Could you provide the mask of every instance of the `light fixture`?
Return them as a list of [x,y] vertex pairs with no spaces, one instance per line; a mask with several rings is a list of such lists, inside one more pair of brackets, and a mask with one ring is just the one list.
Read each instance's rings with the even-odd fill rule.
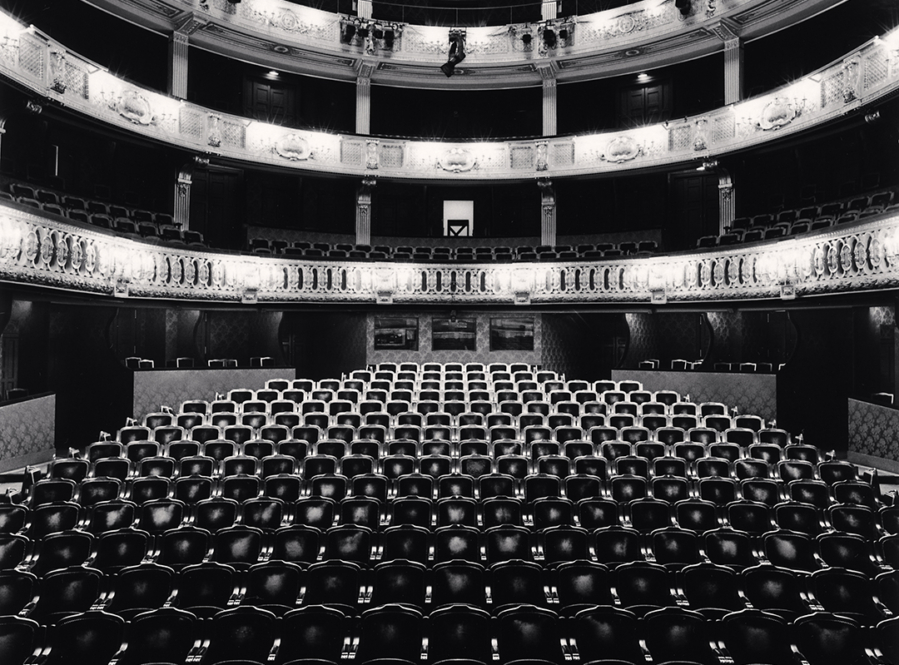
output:
[[547,25],[543,31],[542,36],[545,46],[550,49],[554,49],[557,44],[557,36],[555,31]]
[[465,33],[459,30],[452,30],[449,36],[450,41],[449,58],[447,62],[440,67],[445,76],[449,78],[454,74],[456,66],[465,59],[464,43]]
[[691,0],[675,0],[675,6],[680,12],[683,17],[685,17],[690,14],[691,8]]
[[637,75],[637,80],[641,82],[647,82],[650,78],[651,77],[647,74],[645,73],[641,73]]

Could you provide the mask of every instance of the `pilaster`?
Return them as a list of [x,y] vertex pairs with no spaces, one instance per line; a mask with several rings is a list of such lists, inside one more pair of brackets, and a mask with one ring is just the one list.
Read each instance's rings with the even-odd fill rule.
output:
[[377,182],[372,178],[365,178],[357,191],[356,199],[355,222],[356,245],[371,245],[371,220],[372,188]]
[[541,195],[541,245],[555,246],[557,235],[556,200],[555,195],[551,180],[545,179],[539,179],[537,182]]

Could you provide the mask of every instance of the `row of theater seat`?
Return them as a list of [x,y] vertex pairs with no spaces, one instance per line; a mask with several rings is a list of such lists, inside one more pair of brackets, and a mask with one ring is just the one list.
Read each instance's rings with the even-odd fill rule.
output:
[[[773,614],[752,609],[733,611],[713,619],[686,608],[664,607],[640,615],[616,606],[591,604],[572,617],[562,617],[550,609],[519,602],[492,616],[480,609],[459,604],[444,607],[425,617],[415,608],[399,604],[378,605],[352,619],[333,607],[310,605],[279,616],[265,608],[251,605],[224,608],[204,620],[205,613],[166,607],[135,615],[130,621],[101,610],[73,613],[48,630],[28,618],[10,617],[0,620],[0,634],[9,636],[16,665],[37,647],[50,655],[49,663],[76,663],[83,665],[192,662],[207,665],[280,665],[335,664],[341,662],[412,664],[416,663],[485,665],[589,663],[632,665],[649,662],[690,665],[803,662],[809,665],[896,663],[899,622],[895,617],[868,628],[843,614],[813,611],[789,622]],[[180,581],[198,584],[191,576]]]
[[868,196],[857,197],[850,200],[835,202],[819,206],[810,206],[800,209],[784,210],[776,214],[762,214],[751,217],[743,217],[734,219],[726,233],[715,236],[702,236],[697,241],[697,247],[704,248],[767,240],[796,235],[854,221],[884,212],[898,210],[899,206],[894,200],[894,191],[885,191]]
[[657,250],[657,243],[653,241],[567,245],[520,246],[513,248],[509,246],[481,247],[449,247],[365,245],[298,241],[292,243],[282,240],[270,240],[266,238],[252,238],[248,245],[249,251],[259,255],[278,255],[287,258],[348,258],[377,260],[446,262],[487,261],[526,261],[589,258],[619,258],[627,256],[649,256]]
[[15,183],[10,186],[11,193],[0,192],[0,199],[9,200],[81,223],[112,230],[127,237],[138,238],[148,242],[161,242],[173,246],[184,246],[196,249],[207,249],[202,233],[180,228],[170,214],[138,209],[131,209],[124,206],[72,196],[62,195],[50,190],[32,188],[28,185]]

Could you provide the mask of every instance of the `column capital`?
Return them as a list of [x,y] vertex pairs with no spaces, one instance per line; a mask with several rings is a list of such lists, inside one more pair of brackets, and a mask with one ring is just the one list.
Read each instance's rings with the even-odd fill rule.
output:
[[175,40],[183,43],[187,43],[188,37],[201,28],[205,27],[209,23],[204,19],[198,17],[192,12],[188,12],[182,19],[177,22],[172,36]]
[[356,62],[356,71],[357,75],[356,82],[361,85],[368,85],[373,74],[378,69],[378,62],[361,59]]
[[555,61],[547,61],[536,64],[536,70],[540,76],[544,86],[551,85],[555,85],[556,81],[556,66]]
[[727,19],[723,19],[709,27],[710,31],[724,43],[726,48],[729,43],[736,42],[739,46],[743,43],[740,35],[738,26],[733,22]]

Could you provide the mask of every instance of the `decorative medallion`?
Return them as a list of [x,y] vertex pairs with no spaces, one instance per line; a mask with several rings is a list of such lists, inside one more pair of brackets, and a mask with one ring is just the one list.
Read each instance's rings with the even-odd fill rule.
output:
[[712,274],[711,273],[711,268],[710,264],[708,260],[704,260],[700,265],[700,285],[703,287],[708,287],[711,283]]
[[196,261],[192,259],[187,259],[184,264],[184,282],[185,286],[192,286],[195,284],[197,275],[197,268]]
[[840,250],[840,264],[844,272],[849,272],[852,268],[853,253],[852,248],[852,239],[842,243]]
[[85,254],[84,265],[85,269],[88,273],[92,273],[97,263],[97,252],[96,247],[93,242],[87,241],[85,248]]
[[789,99],[778,97],[767,104],[762,110],[758,124],[761,129],[766,131],[778,129],[791,123],[795,118],[799,116],[801,111],[794,106]]
[[741,276],[741,280],[744,285],[750,285],[753,281],[754,265],[754,259],[751,257],[744,257],[741,261],[740,272]]
[[38,231],[35,229],[30,232],[26,238],[24,249],[24,257],[27,262],[34,263],[39,254],[40,242]]
[[49,266],[52,262],[56,252],[56,248],[57,238],[55,233],[49,233],[44,236],[43,241],[40,246],[41,261],[45,266]]
[[63,237],[57,241],[57,249],[56,264],[59,269],[65,269],[69,256],[69,240],[67,237]]
[[297,269],[291,268],[289,267],[285,269],[287,273],[287,280],[289,289],[294,290],[298,289],[299,285],[299,274]]
[[199,265],[198,277],[198,281],[199,285],[204,287],[208,287],[210,282],[210,266],[208,260],[200,260]]
[[208,122],[207,143],[210,147],[220,147],[223,139],[222,133],[219,124],[220,117],[214,114],[210,114],[208,117],[209,123]]
[[301,26],[301,23],[296,14],[288,10],[284,10],[277,16],[277,25],[283,30],[291,32],[299,30]]
[[642,153],[642,147],[632,136],[619,136],[608,143],[604,153],[600,155],[600,159],[614,163],[621,163],[635,159]]
[[212,285],[215,287],[221,287],[224,281],[224,269],[222,263],[219,261],[215,261],[212,267]]
[[274,144],[274,150],[281,157],[290,161],[304,161],[312,158],[312,152],[307,140],[299,135],[291,133],[283,136]]
[[124,118],[135,124],[144,125],[149,125],[152,121],[152,112],[150,104],[147,99],[138,92],[134,90],[126,90],[122,94],[118,102],[118,113]]
[[546,171],[548,168],[548,162],[547,157],[548,145],[546,141],[541,141],[536,143],[536,171]]
[[740,260],[736,256],[727,261],[727,271],[728,283],[732,286],[739,284],[740,274],[740,265],[739,267]]
[[180,285],[183,277],[183,266],[180,258],[175,257],[170,260],[170,282],[176,285]]
[[871,268],[875,269],[879,268],[883,257],[882,244],[877,237],[872,236],[869,245],[868,256]]
[[477,158],[468,150],[463,148],[450,148],[437,158],[437,167],[445,171],[454,173],[467,172],[478,168]]
[[76,272],[80,271],[84,257],[84,245],[86,241],[78,240],[73,238],[71,250],[71,269]]
[[725,267],[726,259],[719,259],[714,261],[713,274],[714,282],[716,286],[723,286],[725,281]]
[[819,277],[823,277],[825,270],[825,251],[824,246],[817,246],[814,251],[813,261],[815,273]]
[[378,150],[379,144],[379,140],[368,140],[366,143],[366,169],[375,170],[379,168],[379,155]]
[[838,241],[836,241],[830,245],[827,251],[827,266],[831,274],[836,274],[839,269],[839,256]]
[[866,236],[858,239],[855,243],[853,252],[856,269],[861,270],[867,265],[867,251],[869,238]]

